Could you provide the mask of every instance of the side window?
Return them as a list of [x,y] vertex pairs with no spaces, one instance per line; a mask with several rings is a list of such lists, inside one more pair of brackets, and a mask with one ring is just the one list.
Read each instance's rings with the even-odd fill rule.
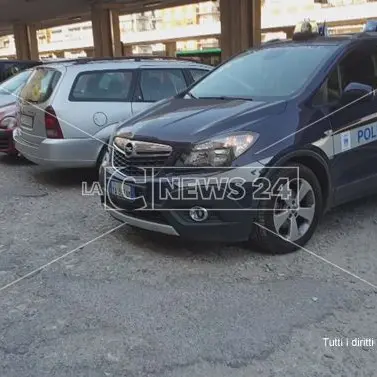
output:
[[118,102],[127,101],[130,93],[133,75],[132,71],[90,71],[88,72],[80,73],[77,77],[73,85],[69,98],[70,101],[76,101],[99,102],[111,101]]
[[195,82],[201,78],[202,77],[210,71],[198,69],[190,69],[190,72],[194,81]]
[[313,104],[318,105],[336,103],[340,98],[342,93],[346,86],[352,82],[354,82],[368,85],[376,89],[377,81],[377,75],[376,66],[372,53],[362,49],[357,49],[346,56],[332,72],[322,86],[314,98]]
[[187,86],[182,70],[178,69],[173,70],[163,69],[142,69],[140,77],[140,87],[142,100],[149,102],[155,102],[175,95],[184,90]]
[[375,68],[372,56],[372,52],[361,49],[358,49],[348,54],[340,64],[341,82],[341,87],[343,91],[347,85],[352,82],[355,82],[372,86],[374,89],[377,85]]

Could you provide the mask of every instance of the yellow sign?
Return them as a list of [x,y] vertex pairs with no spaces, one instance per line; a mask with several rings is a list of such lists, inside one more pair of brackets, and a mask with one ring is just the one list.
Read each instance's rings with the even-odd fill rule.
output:
[[40,100],[42,88],[41,86],[44,75],[44,72],[42,71],[37,70],[34,74],[30,81],[29,85],[26,86],[25,91],[26,91],[25,96],[29,101],[35,102],[39,102]]

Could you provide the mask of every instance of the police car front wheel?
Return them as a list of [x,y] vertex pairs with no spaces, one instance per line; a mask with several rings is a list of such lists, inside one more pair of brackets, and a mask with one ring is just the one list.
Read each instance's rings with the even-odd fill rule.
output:
[[269,178],[271,181],[271,187],[276,187],[279,182],[286,182],[281,184],[279,190],[271,194],[270,200],[260,200],[258,206],[257,217],[255,223],[254,239],[263,250],[277,254],[288,253],[296,250],[301,246],[305,245],[311,238],[318,224],[321,215],[323,211],[323,198],[320,184],[315,174],[306,166],[299,164],[289,164],[289,166],[278,169]]

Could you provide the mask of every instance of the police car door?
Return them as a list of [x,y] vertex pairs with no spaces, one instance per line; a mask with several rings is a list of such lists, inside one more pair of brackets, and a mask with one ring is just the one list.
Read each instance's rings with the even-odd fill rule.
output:
[[[340,90],[340,98],[338,104],[331,110],[335,111],[330,117],[332,127],[334,147],[334,156],[332,166],[333,185],[336,190],[336,202],[348,201],[354,197],[365,195],[369,191],[373,192],[377,185],[377,101],[372,91],[377,85],[377,68],[374,53],[373,43],[367,41],[348,53],[340,62],[337,68]],[[343,102],[346,97],[345,90],[351,84],[360,87],[360,83],[371,91],[370,95],[364,95],[351,101]]]

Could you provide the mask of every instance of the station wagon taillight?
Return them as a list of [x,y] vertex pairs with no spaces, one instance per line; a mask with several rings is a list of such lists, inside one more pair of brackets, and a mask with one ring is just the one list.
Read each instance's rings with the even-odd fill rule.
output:
[[63,139],[64,137],[58,120],[56,116],[54,109],[50,106],[46,108],[45,113],[45,124],[46,134],[47,138],[58,139]]

